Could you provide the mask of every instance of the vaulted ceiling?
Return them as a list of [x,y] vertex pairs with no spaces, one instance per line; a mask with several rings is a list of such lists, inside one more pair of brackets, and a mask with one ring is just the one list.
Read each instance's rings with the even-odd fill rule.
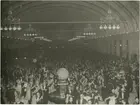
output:
[[[14,17],[19,17],[23,23],[25,22],[26,24],[22,24],[20,25],[24,28],[23,29],[27,28],[29,23],[32,22],[32,23],[32,26],[40,32],[42,36],[45,36],[53,40],[67,40],[73,37],[78,34],[81,34],[88,23],[92,23],[91,24],[94,30],[93,31],[97,33],[98,36],[103,35],[107,33],[104,31],[99,30],[99,24],[95,24],[91,22],[94,21],[100,21],[100,17],[102,17],[106,16],[108,8],[110,7],[114,15],[114,16],[118,17],[121,21],[127,21],[128,23],[124,28],[124,26],[120,29],[122,30],[130,31],[131,32],[135,31],[138,27],[139,21],[139,1],[2,1],[2,18],[5,18],[10,7],[11,9],[12,7]],[[19,37],[19,36],[23,37],[23,31],[19,32],[14,35]],[[75,22],[73,23],[54,23],[56,22]],[[50,23],[45,24],[44,22],[55,22],[53,23],[54,24]],[[33,23],[34,22],[41,22],[38,24]],[[74,23],[77,22],[79,23]]]

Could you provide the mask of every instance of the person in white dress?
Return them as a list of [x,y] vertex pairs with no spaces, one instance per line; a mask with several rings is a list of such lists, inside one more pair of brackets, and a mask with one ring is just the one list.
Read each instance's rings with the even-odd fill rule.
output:
[[116,101],[116,99],[115,94],[111,94],[108,98],[105,99],[105,103],[108,99],[109,101],[108,105],[115,105]]

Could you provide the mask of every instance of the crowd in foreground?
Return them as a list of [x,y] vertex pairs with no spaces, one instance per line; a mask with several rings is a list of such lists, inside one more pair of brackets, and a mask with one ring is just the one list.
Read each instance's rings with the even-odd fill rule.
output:
[[[92,59],[79,58],[68,56],[62,59],[50,58],[52,59],[44,59],[41,61],[36,62],[34,67],[22,67],[19,65],[7,66],[2,68],[2,78],[1,83],[2,81],[1,92],[2,90],[1,98],[1,102],[7,104],[48,104],[50,101],[50,95],[54,92],[59,90],[58,81],[57,70],[62,67],[67,69],[69,72],[67,91],[66,92],[64,102],[66,104],[100,104],[103,102],[110,105],[121,104],[129,104],[129,97],[130,93],[136,91],[137,95],[135,98],[135,103],[133,104],[138,104],[139,98],[139,65],[137,61],[129,61],[123,58],[111,59],[104,55],[100,55],[96,59],[90,60]],[[135,84],[135,88],[134,85],[132,85]]]

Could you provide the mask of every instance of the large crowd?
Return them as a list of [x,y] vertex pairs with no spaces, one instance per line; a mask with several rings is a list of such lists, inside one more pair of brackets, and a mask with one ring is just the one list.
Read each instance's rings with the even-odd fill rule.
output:
[[66,90],[64,102],[66,104],[99,104],[104,103],[112,105],[119,104],[129,104],[129,97],[130,93],[136,91],[137,95],[135,98],[135,104],[138,104],[139,98],[139,63],[135,60],[131,61],[124,58],[114,58],[104,55],[98,55],[98,58],[95,54],[96,59],[92,58],[88,59],[80,57],[76,58],[77,57],[67,56],[60,59],[45,57],[38,61],[34,60],[34,67],[23,67],[19,65],[5,66],[2,69],[2,74],[1,83],[2,81],[1,90],[2,92],[1,97],[1,103],[18,104],[47,104],[51,102],[50,95],[54,92],[59,90],[58,81],[57,69],[61,68],[66,68],[69,72],[67,91]]

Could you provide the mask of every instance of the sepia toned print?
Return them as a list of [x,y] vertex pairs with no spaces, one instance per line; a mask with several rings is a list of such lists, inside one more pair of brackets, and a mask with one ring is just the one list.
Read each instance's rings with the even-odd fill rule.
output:
[[6,1],[2,0],[1,3],[1,28],[0,26],[1,34],[1,104],[90,104],[88,105],[95,104],[115,105],[120,104],[124,105],[128,104],[135,105],[139,105],[139,30],[139,1],[66,1],[21,1],[14,1],[10,0]]

